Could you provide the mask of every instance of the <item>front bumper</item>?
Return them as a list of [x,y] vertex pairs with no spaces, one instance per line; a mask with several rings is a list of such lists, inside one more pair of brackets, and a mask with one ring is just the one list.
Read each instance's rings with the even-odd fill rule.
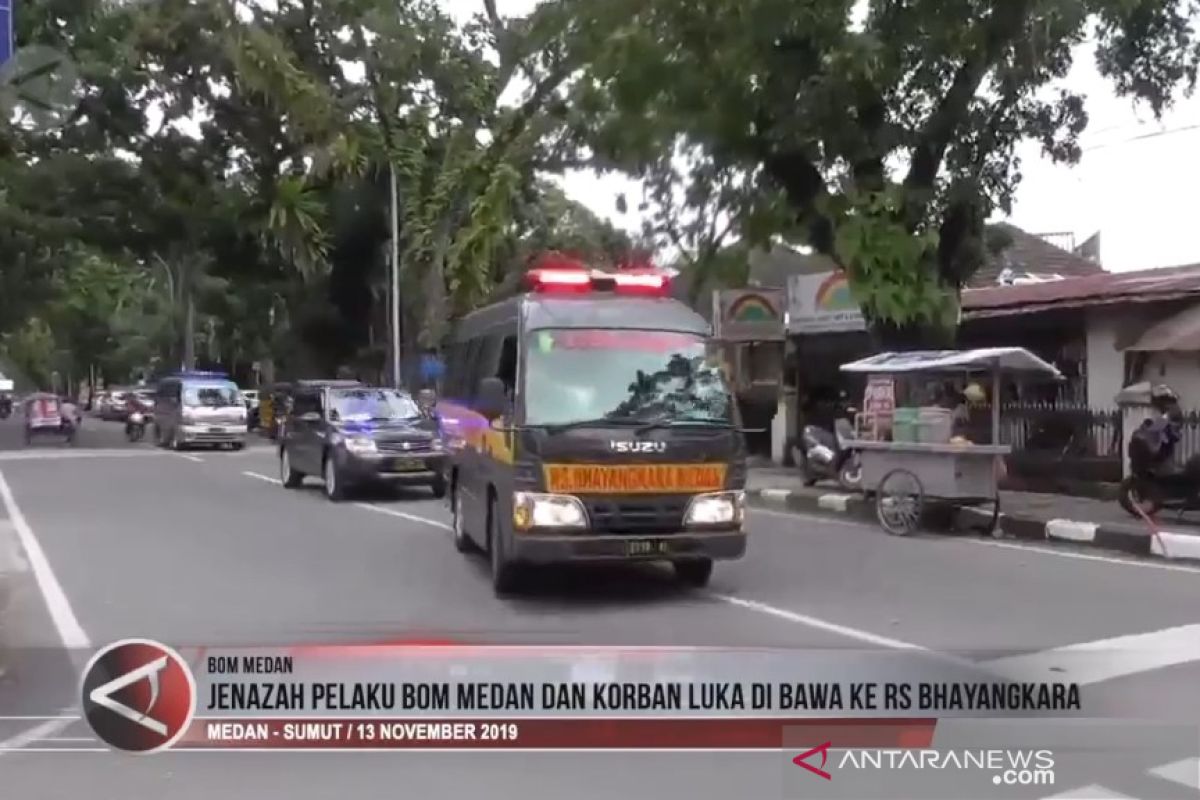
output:
[[179,429],[179,437],[185,444],[245,444],[248,433],[246,424],[236,425],[222,424],[224,425],[182,425]]
[[388,453],[354,453],[344,450],[338,450],[337,463],[348,481],[388,481],[422,483],[430,483],[444,476],[448,454],[444,452],[428,452],[404,454]]
[[618,562],[703,559],[730,560],[741,558],[746,550],[746,532],[742,531],[701,532],[693,531],[641,536],[612,535],[515,533],[512,538],[510,553],[515,561],[533,564],[577,562]]

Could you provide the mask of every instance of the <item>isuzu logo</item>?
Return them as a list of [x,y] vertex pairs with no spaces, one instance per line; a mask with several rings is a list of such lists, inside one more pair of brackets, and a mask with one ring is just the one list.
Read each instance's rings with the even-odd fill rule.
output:
[[610,443],[610,449],[618,453],[661,453],[666,451],[666,443],[653,441],[630,441],[612,440]]

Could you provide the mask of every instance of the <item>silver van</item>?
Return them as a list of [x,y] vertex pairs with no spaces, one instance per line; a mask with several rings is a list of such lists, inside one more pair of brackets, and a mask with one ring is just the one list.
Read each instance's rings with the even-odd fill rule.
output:
[[156,444],[178,450],[197,445],[224,447],[239,450],[245,446],[248,433],[246,405],[238,386],[226,374],[210,372],[188,372],[169,376],[159,381],[155,398],[154,422]]

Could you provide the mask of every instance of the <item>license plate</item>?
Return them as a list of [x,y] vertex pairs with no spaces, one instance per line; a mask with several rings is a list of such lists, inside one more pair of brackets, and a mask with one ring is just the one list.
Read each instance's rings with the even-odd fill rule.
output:
[[664,555],[669,554],[671,550],[669,541],[658,539],[650,539],[648,540],[634,540],[625,542],[624,546],[625,556],[645,556]]
[[208,430],[209,433],[213,433],[220,434],[225,432],[225,429],[222,427],[209,427]]
[[401,459],[393,460],[392,467],[393,470],[399,472],[415,472],[424,471],[426,468],[424,464],[420,462],[415,462]]
[[551,493],[574,494],[627,494],[698,493],[718,491],[724,488],[726,468],[724,464],[667,464],[603,465],[545,465],[546,488]]

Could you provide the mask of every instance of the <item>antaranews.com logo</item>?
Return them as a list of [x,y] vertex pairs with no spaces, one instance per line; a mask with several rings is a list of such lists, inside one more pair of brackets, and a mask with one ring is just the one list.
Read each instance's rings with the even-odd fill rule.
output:
[[834,751],[832,742],[827,742],[794,757],[793,764],[824,780],[832,780],[837,773],[878,771],[897,772],[974,772],[984,776],[995,786],[1053,786],[1055,782],[1055,760],[1053,751],[1046,749],[952,749],[948,750],[910,749],[857,748]]

